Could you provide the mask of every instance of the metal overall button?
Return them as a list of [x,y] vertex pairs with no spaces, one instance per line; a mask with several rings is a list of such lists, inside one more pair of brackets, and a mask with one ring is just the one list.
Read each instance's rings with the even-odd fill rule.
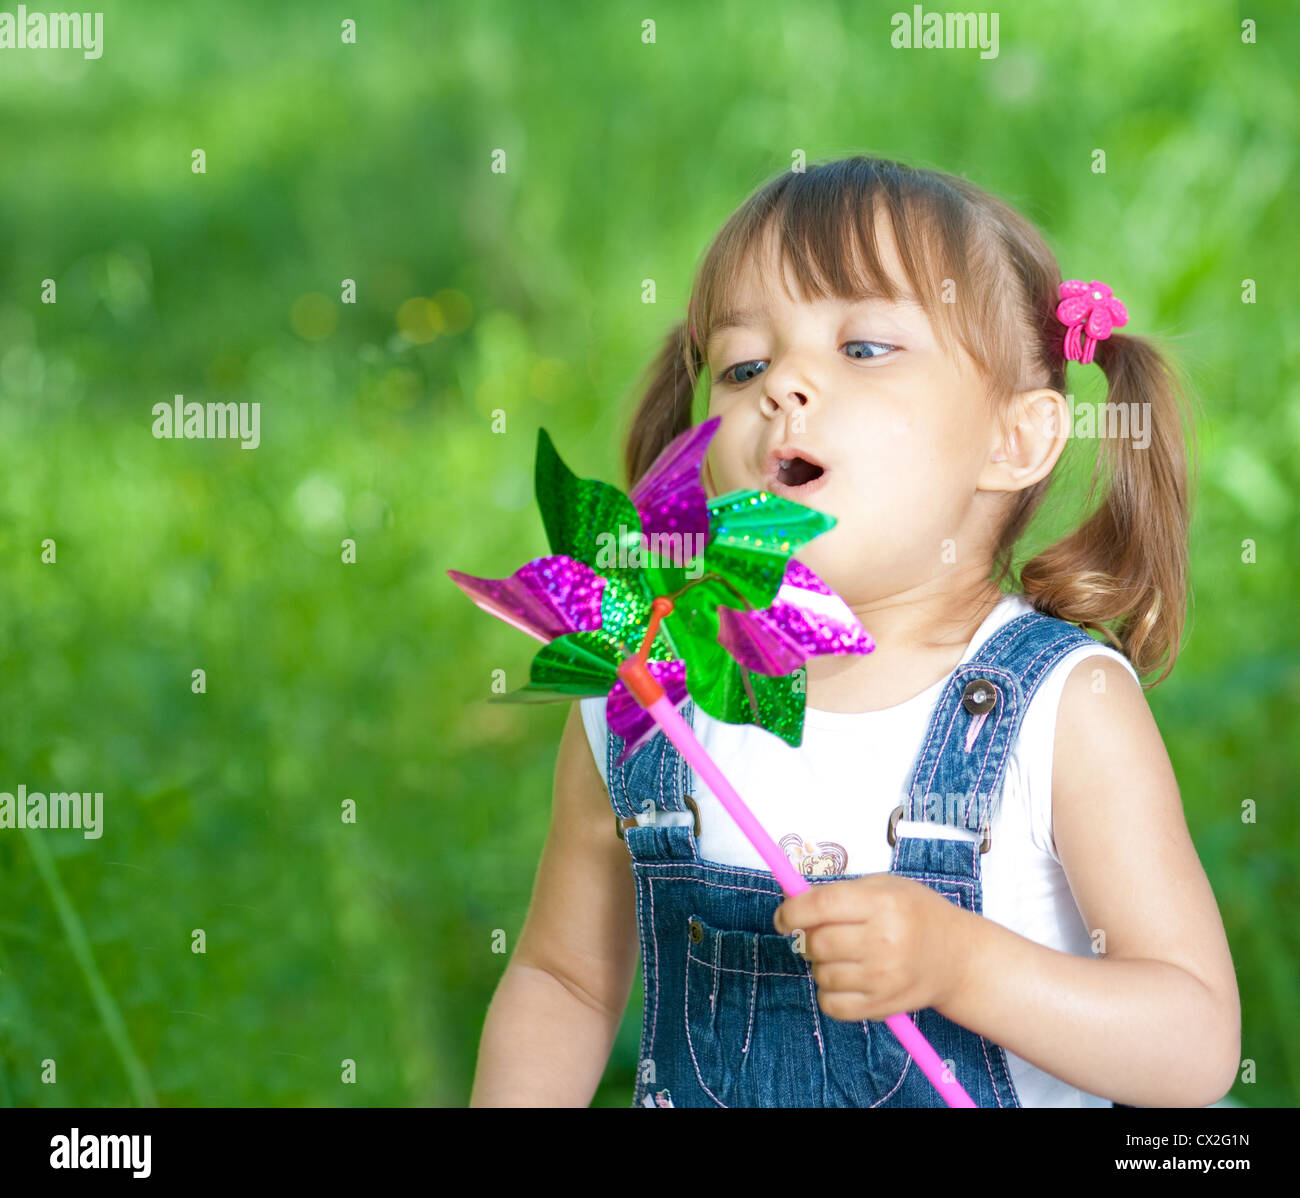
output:
[[703,927],[699,920],[692,917],[689,921],[689,933],[691,941],[698,944],[703,940]]
[[[904,813],[904,807],[900,803],[890,814],[887,829],[887,840],[890,847],[895,847],[897,837],[896,828],[898,821]],[[991,826],[987,824],[982,828],[983,836],[979,851],[982,854],[987,852],[991,846]]]
[[963,690],[962,701],[964,707],[972,716],[985,714],[993,709],[997,701],[997,692],[992,683],[985,679],[977,678],[968,682]]
[[[625,839],[625,830],[632,827],[654,825],[657,821],[658,809],[652,807],[643,825],[641,818],[634,816],[621,818],[615,815],[616,833],[620,839]],[[693,831],[697,842],[701,834],[701,819],[697,803],[690,794],[684,796],[685,805],[693,815]]]

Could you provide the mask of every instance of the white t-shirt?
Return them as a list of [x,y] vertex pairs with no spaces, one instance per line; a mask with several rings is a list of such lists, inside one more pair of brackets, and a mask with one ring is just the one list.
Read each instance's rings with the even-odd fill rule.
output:
[[[816,872],[850,875],[889,871],[893,852],[885,836],[890,813],[902,800],[945,679],[891,709],[860,713],[836,713],[805,707],[803,743],[795,749],[765,729],[715,720],[697,706],[693,717],[696,735],[770,835],[796,859],[804,852],[817,857]],[[1090,937],[1075,903],[1052,838],[1051,787],[1056,717],[1064,685],[1073,668],[1092,654],[1112,658],[1138,679],[1126,657],[1101,642],[1072,649],[1042,680],[1028,707],[1006,763],[1001,803],[991,826],[991,848],[981,858],[983,915],[1033,941],[1075,955],[1092,956]],[[692,771],[692,790],[700,812],[699,854],[706,860],[761,870],[768,868],[705,783]],[[1006,1060],[1024,1107],[1111,1106],[1111,1102],[1069,1085],[1008,1051]],[[605,698],[592,696],[579,703],[595,762],[607,787]],[[962,665],[1001,625],[1033,609],[1021,594],[1007,595],[982,623],[960,660]],[[935,824],[899,820],[897,834],[935,834]],[[952,827],[944,833],[978,840],[978,834]]]

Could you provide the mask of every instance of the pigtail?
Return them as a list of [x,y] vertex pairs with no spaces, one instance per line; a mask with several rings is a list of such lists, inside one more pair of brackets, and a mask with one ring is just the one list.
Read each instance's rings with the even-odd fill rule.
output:
[[1108,380],[1107,402],[1117,414],[1143,413],[1150,432],[1149,445],[1139,445],[1130,425],[1125,436],[1101,436],[1109,477],[1105,500],[1084,524],[1025,564],[1020,573],[1022,591],[1038,610],[1084,627],[1097,629],[1128,657],[1140,677],[1165,664],[1160,676],[1144,686],[1155,686],[1170,674],[1181,647],[1189,585],[1189,485],[1183,428],[1184,389],[1170,363],[1151,342],[1140,337],[1116,334],[1096,344],[1095,360]]
[[624,450],[624,466],[628,490],[632,489],[672,440],[691,426],[694,388],[701,364],[698,348],[687,336],[687,322],[683,321],[672,328],[647,373],[644,389],[627,435]]

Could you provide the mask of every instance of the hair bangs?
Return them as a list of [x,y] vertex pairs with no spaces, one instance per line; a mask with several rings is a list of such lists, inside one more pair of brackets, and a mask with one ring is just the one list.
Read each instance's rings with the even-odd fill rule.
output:
[[[801,173],[785,172],[754,193],[718,234],[700,269],[688,311],[698,355],[687,355],[693,382],[711,336],[731,323],[743,273],[754,262],[770,263],[777,249],[782,273],[768,284],[780,286],[791,301],[838,298],[852,303],[873,298],[916,301],[924,311],[943,349],[951,355],[959,343],[997,390],[1008,385],[1003,345],[991,344],[975,312],[986,305],[956,302],[956,297],[975,294],[966,252],[976,238],[967,210],[967,201],[958,192],[915,171],[906,177],[878,162],[850,160]],[[902,278],[892,278],[878,241],[877,222],[883,215],[892,234]]]

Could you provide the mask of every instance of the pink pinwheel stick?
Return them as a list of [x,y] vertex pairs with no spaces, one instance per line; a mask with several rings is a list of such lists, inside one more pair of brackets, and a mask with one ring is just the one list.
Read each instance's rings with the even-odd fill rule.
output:
[[663,695],[646,709],[713,792],[763,859],[789,896],[810,890],[810,883],[794,869],[789,859],[766,831],[726,778],[667,696]]
[[[710,788],[769,867],[788,896],[810,889],[810,883],[797,871],[724,776],[647,668],[641,656],[628,656],[616,669],[631,694],[650,715]],[[975,1104],[907,1014],[900,1013],[886,1017],[886,1024],[950,1107],[975,1107]]]

